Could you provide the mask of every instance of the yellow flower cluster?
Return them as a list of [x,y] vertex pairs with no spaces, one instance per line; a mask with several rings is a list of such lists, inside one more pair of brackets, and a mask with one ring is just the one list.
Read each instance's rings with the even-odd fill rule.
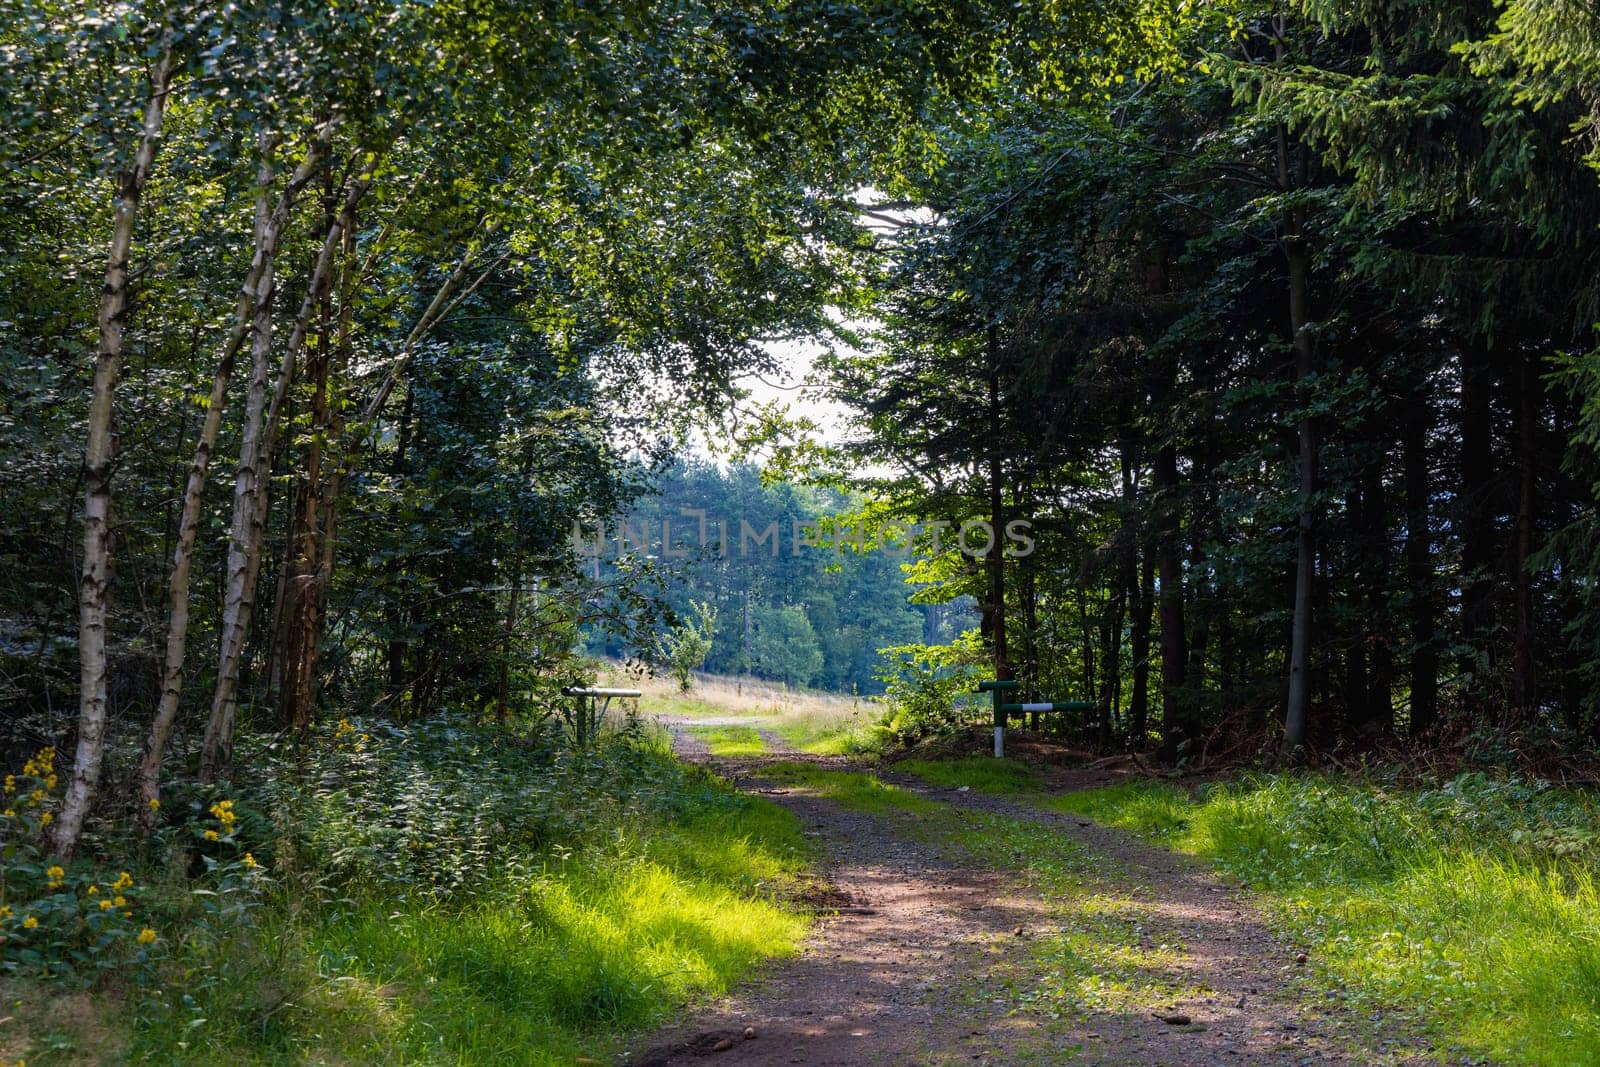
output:
[[148,945],[157,940],[157,934],[152,928],[144,928],[136,937],[136,941],[142,945]]
[[233,802],[229,800],[220,800],[211,806],[210,813],[221,823],[224,834],[232,833],[237,817],[233,810]]
[[247,870],[256,869],[259,865],[250,852],[246,852],[242,860],[243,865]]
[[47,888],[52,889],[59,889],[63,884],[65,872],[63,868],[57,864],[48,868],[46,872],[47,878]]
[[55,749],[51,747],[46,747],[24,765],[23,774],[27,776],[53,780]]
[[111,886],[112,890],[118,892],[124,891],[133,887],[135,883],[131,875],[127,872],[123,871]]

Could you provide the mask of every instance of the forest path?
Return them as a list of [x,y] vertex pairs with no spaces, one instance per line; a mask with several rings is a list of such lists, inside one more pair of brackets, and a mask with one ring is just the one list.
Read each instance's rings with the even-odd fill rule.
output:
[[1385,1034],[1384,1022],[1308,992],[1298,954],[1268,931],[1249,899],[1188,858],[1140,843],[1124,833],[1008,799],[925,784],[889,771],[875,777],[902,790],[898,806],[862,811],[828,798],[827,772],[873,772],[838,758],[781,754],[790,769],[774,768],[775,757],[711,758],[702,739],[668,722],[680,758],[701,763],[791,810],[819,842],[829,889],[820,920],[803,952],[679,1025],[655,1035],[626,1064],[859,1065],[983,1063],[1193,1065],[1242,1064],[1414,1064],[1438,1062],[1425,1043]]

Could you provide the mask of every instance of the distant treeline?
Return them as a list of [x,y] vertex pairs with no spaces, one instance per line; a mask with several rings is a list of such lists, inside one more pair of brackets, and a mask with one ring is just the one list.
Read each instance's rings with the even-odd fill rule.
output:
[[[660,572],[664,598],[677,616],[690,617],[699,602],[716,610],[714,641],[704,669],[715,673],[738,674],[843,692],[881,692],[879,648],[902,644],[946,642],[976,621],[969,603],[914,604],[903,566],[905,552],[862,550],[858,524],[848,516],[861,502],[841,493],[781,483],[763,485],[758,468],[745,464],[724,469],[701,461],[683,461],[663,473],[657,495],[644,499],[623,522],[580,531],[579,553],[600,580],[617,569],[619,552],[647,557]],[[619,637],[596,634],[589,643],[593,653],[626,656],[638,650]]]

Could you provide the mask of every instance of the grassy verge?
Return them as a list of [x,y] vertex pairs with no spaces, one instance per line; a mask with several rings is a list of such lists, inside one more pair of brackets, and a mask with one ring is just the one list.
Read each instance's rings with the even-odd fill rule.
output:
[[1600,1063],[1600,904],[1593,873],[1600,833],[1600,816],[1593,798],[1525,782],[1468,775],[1429,788],[1405,789],[1313,778],[1268,778],[1215,787],[1196,797],[1166,785],[1137,784],[1055,798],[1049,806],[1103,821],[1207,858],[1259,890],[1292,935],[1308,948],[1320,980],[1343,997],[1378,1008],[1398,1004],[1444,1043],[1506,1062],[1559,1065]]
[[687,728],[687,732],[704,740],[712,756],[734,757],[760,755],[767,749],[760,734],[755,728],[746,726],[693,726]]
[[809,921],[787,903],[809,884],[809,848],[795,819],[781,808],[670,762],[648,743],[577,754],[454,723],[427,732],[374,725],[334,736],[326,761],[294,780],[280,767],[238,793],[239,825],[201,847],[261,857],[248,882],[185,875],[183,843],[134,867],[139,918],[161,932],[136,962],[95,979],[17,974],[0,982],[11,1008],[0,1022],[0,1062],[40,1065],[118,1062],[217,1063],[567,1064],[611,1061],[635,1034],[659,1023],[691,999],[718,994],[760,961],[794,952]]
[[967,787],[979,792],[993,794],[1017,794],[1037,791],[1043,783],[1037,768],[1008,758],[1000,759],[984,756],[968,756],[960,759],[944,760],[907,760],[896,763],[894,769],[911,774],[931,784],[949,787]]

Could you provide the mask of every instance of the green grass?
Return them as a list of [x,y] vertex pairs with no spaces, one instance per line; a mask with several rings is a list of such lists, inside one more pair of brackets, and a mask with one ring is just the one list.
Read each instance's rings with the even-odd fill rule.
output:
[[1051,905],[1048,929],[1035,929],[1026,953],[1013,954],[990,969],[981,988],[970,992],[981,1001],[1007,1000],[1011,1009],[1047,1023],[1066,1016],[1091,1012],[1142,1014],[1195,991],[1194,977],[1173,966],[1181,956],[1177,946],[1152,938],[1164,921],[1150,910],[1150,902],[1107,879],[1096,856],[1083,846],[1024,819],[963,810],[957,825],[943,828],[943,836],[988,868],[1013,873]]
[[1042,783],[1038,770],[1030,765],[1007,758],[998,759],[986,756],[971,755],[960,759],[934,761],[924,760],[908,760],[894,764],[894,769],[907,772],[931,784],[950,787],[968,787],[979,792],[993,794],[1013,794],[1039,791]]
[[776,781],[797,786],[849,809],[881,813],[897,811],[919,814],[929,814],[945,810],[945,806],[911,791],[882,781],[869,774],[829,769],[801,763],[776,763],[762,769],[762,774]]
[[767,710],[752,702],[748,703],[712,701],[691,693],[650,694],[641,700],[641,713],[652,716],[687,717],[712,717],[757,716],[768,714]]
[[802,714],[781,719],[773,726],[773,731],[792,747],[811,754],[873,756],[881,751],[884,739],[868,724],[863,724],[856,718],[843,718],[832,715],[806,715]]
[[[799,878],[804,851],[793,818],[768,803],[706,814],[654,835],[622,834],[604,850],[557,861],[464,910],[427,909],[396,915],[380,906],[367,907],[311,938],[319,958],[337,962],[372,1036],[339,1050],[364,1060],[395,1048],[411,1063],[439,1057],[455,1063],[571,1062],[579,1054],[609,1061],[619,1049],[617,1036],[656,1024],[689,998],[722,993],[755,963],[794,952],[806,928],[805,920],[773,903],[762,890],[791,885]],[[389,990],[387,1002],[373,1006],[373,989]]]
[[1309,951],[1319,981],[1338,994],[1378,1010],[1395,1005],[1446,1044],[1509,1063],[1561,1065],[1600,1064],[1600,901],[1594,878],[1600,819],[1593,797],[1470,774],[1429,788],[1405,789],[1310,778],[1275,777],[1212,788],[1197,798],[1165,784],[1136,784],[1056,798],[1048,806],[1106,822],[1204,857],[1262,892],[1275,917]]
[[695,726],[686,728],[689,733],[705,741],[711,754],[715,756],[732,757],[760,755],[766,751],[766,745],[756,728],[745,726]]
[[[370,744],[335,749],[323,757],[339,774],[300,783],[279,835],[251,841],[271,881],[250,894],[186,877],[179,848],[168,871],[153,865],[139,875],[135,907],[161,933],[151,955],[90,990],[67,978],[0,977],[0,992],[12,1003],[0,1025],[0,1064],[25,1059],[35,1067],[102,1062],[213,1063],[572,1064],[581,1057],[611,1063],[636,1035],[670,1018],[692,1000],[719,995],[754,966],[796,951],[810,920],[793,902],[810,886],[811,847],[791,813],[661,757],[651,741],[567,754],[456,723],[425,728],[373,727]],[[265,787],[239,802],[253,834],[271,832],[257,813]]]
[[[661,1022],[691,998],[720,994],[755,964],[795,952],[808,921],[780,903],[805,883],[808,850],[794,817],[767,801],[725,797],[667,826],[636,825],[617,830],[603,845],[550,856],[539,868],[501,876],[492,886],[460,905],[370,895],[344,899],[331,913],[292,915],[283,907],[265,910],[256,954],[236,954],[225,977],[212,976],[210,987],[172,993],[146,1005],[132,1040],[130,1059],[182,1063],[221,1058],[238,1063],[338,1062],[571,1064],[579,1055],[609,1063],[632,1034]],[[260,957],[267,948],[280,954],[276,961]]]

